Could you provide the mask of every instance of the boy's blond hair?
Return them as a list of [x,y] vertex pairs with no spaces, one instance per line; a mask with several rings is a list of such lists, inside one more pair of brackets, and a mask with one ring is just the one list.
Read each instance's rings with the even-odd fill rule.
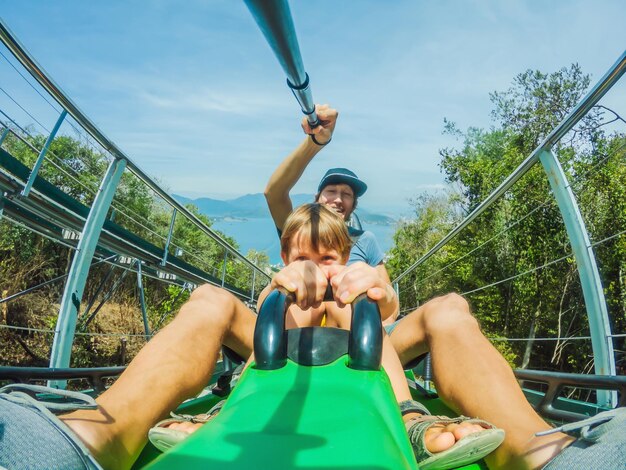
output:
[[316,203],[309,203],[299,207],[291,213],[285,223],[281,237],[281,251],[288,257],[293,239],[299,233],[311,240],[311,247],[318,252],[321,245],[324,249],[334,249],[346,262],[349,256],[352,243],[344,221],[337,213],[322,204]]

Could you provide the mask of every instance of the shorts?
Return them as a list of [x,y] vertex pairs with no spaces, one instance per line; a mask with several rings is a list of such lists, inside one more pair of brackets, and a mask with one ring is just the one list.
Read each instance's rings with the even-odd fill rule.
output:
[[[20,384],[12,384],[0,389],[0,468],[15,469],[90,469],[102,469],[84,445],[63,422],[47,408],[63,411],[69,411],[81,408],[95,408],[95,401],[87,395],[44,387]],[[23,391],[39,393],[52,393],[66,397],[77,398],[90,404],[86,406],[82,403],[47,403],[38,401]]]
[[400,322],[402,320],[396,320],[395,322],[389,325],[385,325],[384,328],[387,333],[387,335],[390,335]]
[[[578,427],[580,436],[576,441],[562,451],[544,467],[544,470],[568,470],[572,469],[599,470],[623,470],[626,466],[626,407],[601,413],[578,423],[572,423],[563,427]],[[602,420],[611,417],[609,421],[602,422]],[[589,421],[593,424],[582,426]],[[600,424],[592,423],[598,421]]]

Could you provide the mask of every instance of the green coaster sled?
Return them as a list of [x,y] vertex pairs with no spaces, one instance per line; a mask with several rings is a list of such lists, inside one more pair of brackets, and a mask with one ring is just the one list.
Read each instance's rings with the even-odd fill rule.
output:
[[350,332],[333,328],[313,327],[284,331],[284,315],[289,304],[287,296],[275,290],[265,301],[258,318],[254,338],[255,361],[244,373],[219,414],[186,440],[160,456],[149,465],[150,469],[194,468],[252,469],[418,469],[388,377],[380,365],[382,353],[382,327],[376,304],[363,297],[353,304],[352,328]]

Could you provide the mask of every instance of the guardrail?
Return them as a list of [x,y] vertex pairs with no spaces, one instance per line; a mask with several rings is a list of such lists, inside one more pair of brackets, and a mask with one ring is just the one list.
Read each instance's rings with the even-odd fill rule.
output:
[[[129,261],[136,269],[146,339],[149,335],[142,281],[142,263],[147,262],[151,276],[185,275],[188,281],[196,282],[200,279],[225,287],[247,299],[248,295],[230,286],[226,280],[229,257],[250,270],[252,287],[249,299],[254,298],[255,285],[262,285],[270,281],[270,276],[238,251],[194,214],[170,195],[97,127],[60,88],[14,36],[4,22],[0,19],[0,40],[44,91],[61,106],[61,112],[44,145],[36,149],[22,136],[17,136],[39,155],[32,169],[20,167],[21,163],[12,161],[10,154],[3,155],[3,161],[13,169],[7,176],[5,183],[11,190],[6,194],[0,194],[0,206],[6,206],[6,213],[16,214],[21,211],[21,217],[36,229],[42,227],[41,220],[59,224],[51,230],[76,232],[65,245],[75,250],[61,303],[52,350],[50,364],[54,369],[68,367],[80,306],[88,275],[94,256],[109,257],[111,253],[136,258]],[[76,130],[88,136],[107,153],[111,160],[97,190],[92,192],[94,198],[88,207],[64,194],[39,176],[39,170],[49,154],[49,148],[67,115],[81,128]],[[172,209],[168,237],[161,237],[165,244],[161,249],[114,223],[109,215],[122,175],[128,169],[149,191]],[[184,219],[214,242],[223,252],[222,266],[209,274],[168,253],[177,216]],[[0,137],[0,142],[7,138],[11,130],[6,123]],[[29,134],[2,111],[15,127]],[[132,223],[141,225],[143,220],[130,218]],[[15,102],[23,111],[36,120],[28,111]],[[65,241],[55,232],[57,240]],[[26,76],[16,69],[26,82]],[[55,108],[42,94],[43,99]],[[16,171],[21,174],[16,179]]]
[[[511,174],[460,222],[415,262],[393,280],[396,291],[400,292],[399,284],[417,268],[421,266],[496,202],[540,161],[546,174],[564,222],[576,262],[588,316],[594,358],[595,372],[599,375],[615,375],[615,362],[611,331],[606,304],[592,245],[575,198],[565,174],[558,160],[552,152],[552,148],[573,128],[622,76],[626,70],[626,53],[625,51],[614,64],[573,109]],[[598,403],[615,405],[616,401],[616,394],[598,390]]]

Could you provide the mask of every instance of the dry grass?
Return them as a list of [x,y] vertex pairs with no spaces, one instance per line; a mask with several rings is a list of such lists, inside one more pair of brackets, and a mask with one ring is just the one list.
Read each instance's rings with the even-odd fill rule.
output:
[[[88,336],[77,334],[72,351],[71,367],[88,367],[126,365],[146,342],[142,336],[131,336],[143,334],[143,324],[138,306],[123,302],[119,303],[109,302],[103,306],[89,327],[86,333],[111,334],[115,336],[104,336],[96,335]],[[1,365],[24,366],[48,366],[53,337],[52,333],[32,331],[23,331],[0,328],[0,361]],[[6,325],[46,330],[54,330],[60,304],[51,302],[44,294],[33,293],[3,305],[1,323]]]

